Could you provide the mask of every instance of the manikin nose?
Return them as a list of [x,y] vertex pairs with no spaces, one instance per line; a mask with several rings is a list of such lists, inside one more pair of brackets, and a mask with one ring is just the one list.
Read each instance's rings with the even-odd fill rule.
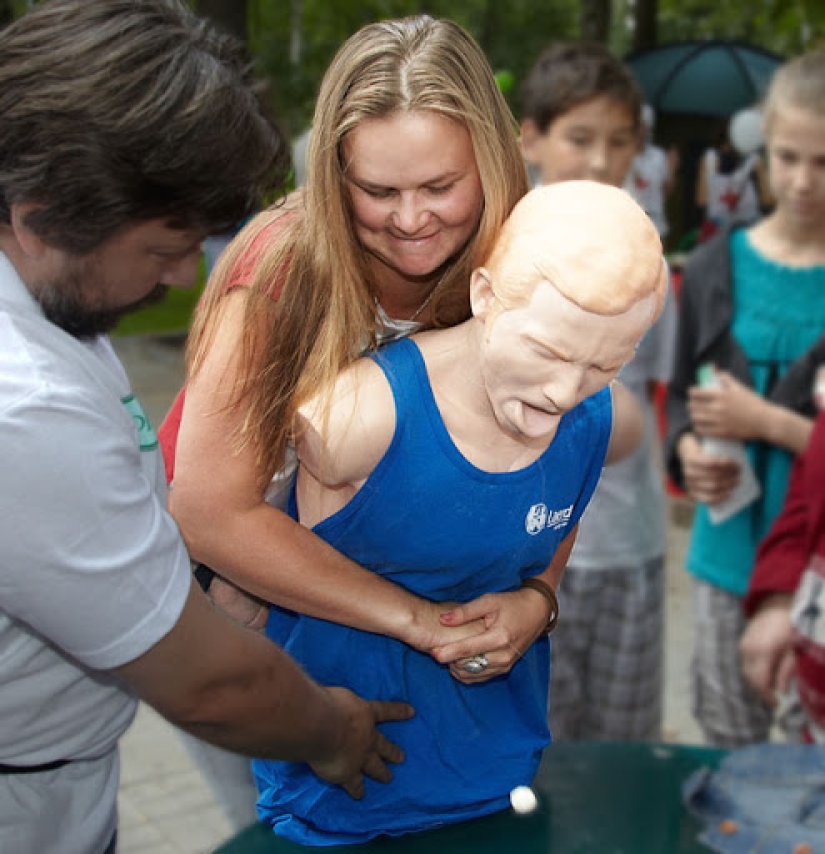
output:
[[560,411],[565,412],[569,411],[579,402],[584,376],[584,371],[569,366],[562,376],[557,377],[544,388],[544,396]]

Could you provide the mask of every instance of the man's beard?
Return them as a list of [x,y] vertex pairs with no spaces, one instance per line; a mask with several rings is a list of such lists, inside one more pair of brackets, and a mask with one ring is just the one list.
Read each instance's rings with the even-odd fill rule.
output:
[[159,303],[166,297],[169,289],[167,285],[158,284],[143,298],[130,304],[116,307],[97,307],[90,303],[83,293],[98,281],[93,264],[81,263],[64,273],[59,282],[40,283],[36,290],[36,298],[48,320],[71,335],[79,339],[89,339],[111,332],[123,317],[145,307]]

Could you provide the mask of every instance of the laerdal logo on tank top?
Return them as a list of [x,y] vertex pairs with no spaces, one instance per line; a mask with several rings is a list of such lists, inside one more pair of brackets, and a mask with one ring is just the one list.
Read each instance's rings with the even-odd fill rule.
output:
[[133,419],[138,433],[140,451],[150,451],[156,449],[159,443],[157,436],[142,406],[139,401],[135,396],[131,394],[120,399]]
[[573,505],[563,509],[549,512],[546,505],[541,502],[532,506],[528,511],[525,522],[525,527],[528,534],[535,535],[547,528],[558,529],[567,526],[572,516]]

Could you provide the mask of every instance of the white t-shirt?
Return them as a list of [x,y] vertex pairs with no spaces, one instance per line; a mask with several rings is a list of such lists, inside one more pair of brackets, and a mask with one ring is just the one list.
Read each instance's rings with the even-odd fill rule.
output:
[[758,218],[760,211],[759,200],[753,178],[754,171],[759,163],[759,156],[755,154],[748,155],[732,173],[726,174],[719,173],[719,158],[716,150],[710,149],[704,154],[704,163],[707,197],[706,218],[720,226],[742,222],[746,223]]
[[[83,343],[49,323],[6,257],[0,253],[0,446],[3,460],[0,484],[0,763],[30,766],[65,759],[95,759],[111,753],[135,714],[136,699],[104,672],[138,658],[171,630],[181,613],[191,582],[190,563],[175,523],[165,510],[166,495],[162,461],[154,433],[132,393],[125,373],[106,337]],[[105,792],[78,792],[76,797],[108,801],[114,817],[117,779],[109,777]],[[74,828],[63,826],[55,851],[74,851]],[[79,837],[96,830],[78,828]]]
[[661,237],[665,237],[668,231],[665,204],[665,184],[668,177],[669,168],[666,152],[657,146],[648,143],[634,159],[625,181],[625,188],[652,219]]

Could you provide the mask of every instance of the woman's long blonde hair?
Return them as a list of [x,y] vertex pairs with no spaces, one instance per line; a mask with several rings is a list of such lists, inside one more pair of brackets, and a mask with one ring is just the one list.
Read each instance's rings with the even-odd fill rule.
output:
[[[456,120],[469,130],[485,200],[476,232],[451,262],[433,301],[434,326],[451,326],[469,317],[469,279],[472,270],[489,254],[502,223],[529,187],[514,121],[483,52],[469,34],[453,22],[420,16],[366,25],[343,44],[324,76],[315,110],[308,151],[306,187],[295,200],[258,216],[230,247],[213,275],[195,318],[188,351],[190,374],[200,368],[220,319],[220,303],[226,291],[226,275],[248,251],[263,229],[272,228],[274,218],[283,218],[255,273],[247,303],[241,373],[234,395],[235,404],[245,412],[238,442],[254,446],[264,483],[280,468],[291,432],[294,412],[300,404],[327,389],[343,368],[376,342],[376,303],[380,294],[354,229],[341,150],[346,134],[365,120],[389,116],[398,110],[426,110]],[[283,285],[278,301],[271,295]]]

